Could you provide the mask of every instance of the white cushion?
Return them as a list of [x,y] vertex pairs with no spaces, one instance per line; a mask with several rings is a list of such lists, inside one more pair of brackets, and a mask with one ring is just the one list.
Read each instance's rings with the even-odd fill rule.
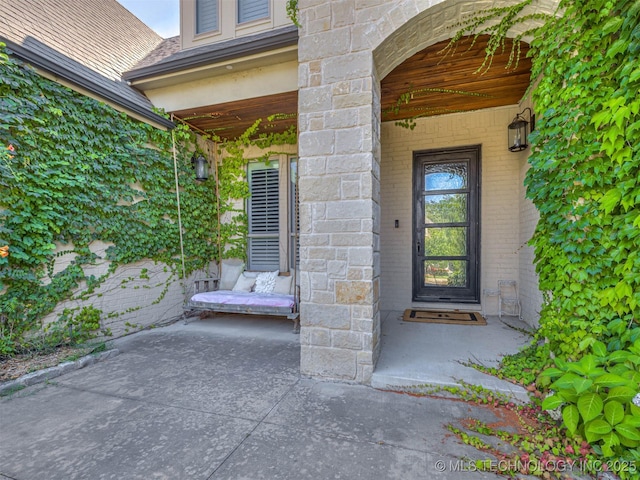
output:
[[291,294],[291,287],[293,278],[290,274],[289,276],[280,276],[276,277],[275,281],[275,285],[273,293],[280,294]]
[[226,259],[221,261],[221,276],[219,284],[219,290],[232,290],[243,271],[244,267],[244,263],[238,259]]
[[248,277],[243,273],[239,277],[235,285],[233,286],[232,291],[237,291],[251,292],[252,288],[256,282],[256,278],[252,278]]
[[259,293],[273,293],[276,281],[279,271],[277,270],[270,272],[263,272],[257,275],[255,282],[254,292]]

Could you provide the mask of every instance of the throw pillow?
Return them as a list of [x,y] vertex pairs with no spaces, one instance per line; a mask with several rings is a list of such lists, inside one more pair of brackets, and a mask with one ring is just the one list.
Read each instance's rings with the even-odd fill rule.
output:
[[276,279],[278,275],[279,271],[276,271],[270,272],[263,272],[257,275],[255,283],[254,292],[259,293],[264,293],[266,294],[273,293],[275,287]]
[[244,267],[244,263],[238,259],[228,259],[221,262],[221,275],[219,287],[220,290],[232,290],[243,271]]
[[289,276],[280,276],[276,277],[275,285],[273,293],[280,294],[291,295],[291,286],[293,278],[290,274]]
[[232,289],[232,291],[241,292],[251,292],[252,288],[256,282],[256,278],[247,277],[243,272],[239,277],[236,283]]

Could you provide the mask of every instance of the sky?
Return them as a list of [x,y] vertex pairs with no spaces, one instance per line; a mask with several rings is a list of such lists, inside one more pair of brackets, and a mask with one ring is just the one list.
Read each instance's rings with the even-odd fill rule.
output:
[[117,0],[121,4],[142,21],[164,38],[172,37],[179,34],[179,0]]

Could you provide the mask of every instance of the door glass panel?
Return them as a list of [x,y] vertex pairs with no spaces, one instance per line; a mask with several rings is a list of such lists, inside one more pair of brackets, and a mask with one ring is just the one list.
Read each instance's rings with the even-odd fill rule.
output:
[[467,227],[437,227],[433,228],[425,228],[424,251],[424,256],[435,257],[466,256],[467,234]]
[[424,197],[425,215],[425,224],[438,223],[462,223],[467,221],[467,193],[460,194],[428,195]]
[[462,163],[448,163],[428,164],[424,166],[424,191],[466,189],[467,185],[467,179],[468,175],[466,162]]
[[467,281],[466,274],[467,270],[467,262],[462,260],[442,260],[438,261],[432,260],[424,261],[424,287],[467,287]]

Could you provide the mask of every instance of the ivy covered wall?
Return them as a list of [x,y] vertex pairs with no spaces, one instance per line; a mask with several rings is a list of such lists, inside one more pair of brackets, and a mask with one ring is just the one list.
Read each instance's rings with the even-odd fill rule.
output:
[[[186,127],[179,126],[171,133],[132,119],[110,107],[40,76],[33,70],[0,49],[0,246],[8,246],[8,256],[0,257],[0,356],[29,347],[29,332],[38,331],[42,321],[62,301],[75,299],[77,307],[58,312],[58,321],[48,326],[50,341],[65,341],[70,336],[87,336],[87,331],[105,326],[106,313],[92,305],[102,296],[104,283],[125,266],[138,265],[135,275],[118,273],[121,277],[110,318],[143,309],[161,301],[170,288],[182,289],[178,281],[182,274],[172,140],[176,143],[176,156],[181,199],[186,273],[202,268],[218,257],[215,223],[219,206],[212,183],[197,184],[189,161],[195,138]],[[132,286],[134,278],[146,282],[149,293],[138,295],[141,300],[136,307],[121,305],[117,300],[130,288],[145,289],[143,285]],[[227,227],[226,237],[243,236],[241,219]],[[152,280],[150,273],[155,264],[161,276]],[[232,201],[224,201],[221,210],[232,208]]]

